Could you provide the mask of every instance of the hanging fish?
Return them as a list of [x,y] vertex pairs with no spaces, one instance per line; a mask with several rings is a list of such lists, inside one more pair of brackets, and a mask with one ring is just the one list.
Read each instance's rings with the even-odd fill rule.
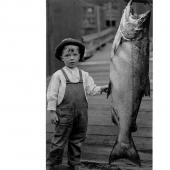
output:
[[117,138],[110,155],[109,163],[111,163],[118,159],[128,159],[136,164],[141,165],[140,158],[132,138],[132,132],[137,131],[136,120],[143,95],[150,96],[149,70],[149,27],[151,11],[149,10],[142,14],[137,14],[133,11],[132,6],[132,0],[130,0],[125,9],[122,16],[119,27],[115,36],[112,47],[110,63],[110,80],[108,93],[111,97],[112,113],[112,118],[113,122],[118,126],[119,130]]

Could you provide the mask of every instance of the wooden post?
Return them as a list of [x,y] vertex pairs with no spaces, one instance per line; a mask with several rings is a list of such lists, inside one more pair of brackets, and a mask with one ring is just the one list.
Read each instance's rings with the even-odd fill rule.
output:
[[97,15],[97,32],[100,32],[101,30],[100,16],[100,7],[98,6],[96,7]]

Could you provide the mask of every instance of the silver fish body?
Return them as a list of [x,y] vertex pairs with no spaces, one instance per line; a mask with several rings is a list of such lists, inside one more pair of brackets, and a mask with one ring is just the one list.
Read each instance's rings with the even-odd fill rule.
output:
[[110,155],[109,162],[110,163],[114,162],[115,160],[123,158],[128,159],[133,162],[140,166],[140,159],[137,151],[134,144],[131,133],[137,131],[136,120],[142,98],[145,95],[150,95],[149,72],[149,28],[150,16],[151,12],[149,11],[143,14],[133,16],[131,9],[131,0],[127,5],[122,16],[118,30],[116,34],[113,42],[111,55],[110,66],[110,82],[109,86],[110,90],[111,101],[112,107],[112,119],[115,124],[119,127],[119,132],[114,146]]

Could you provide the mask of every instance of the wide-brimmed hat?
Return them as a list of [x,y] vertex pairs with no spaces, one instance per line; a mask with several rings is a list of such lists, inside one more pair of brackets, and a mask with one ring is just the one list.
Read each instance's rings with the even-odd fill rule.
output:
[[60,44],[56,47],[55,53],[55,57],[61,61],[62,52],[64,47],[67,45],[74,45],[79,47],[80,56],[80,60],[83,58],[85,50],[85,48],[84,44],[77,40],[72,38],[67,38],[63,40],[62,40]]

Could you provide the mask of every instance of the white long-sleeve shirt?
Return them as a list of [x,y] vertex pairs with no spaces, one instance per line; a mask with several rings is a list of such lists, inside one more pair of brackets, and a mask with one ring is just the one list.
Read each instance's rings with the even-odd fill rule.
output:
[[[47,110],[56,110],[56,106],[60,104],[62,101],[64,97],[66,86],[66,81],[64,76],[61,70],[57,70],[52,76],[48,87],[47,94],[47,100],[48,104],[47,106]],[[93,79],[89,74],[89,73],[82,70],[81,70],[82,72],[83,84],[86,97],[87,100],[87,94],[90,95],[95,95],[100,93],[101,92],[101,88],[100,86],[96,86]],[[74,82],[79,82],[80,79],[78,67],[71,69],[65,66],[64,68],[63,68],[67,75],[70,81],[76,83]]]

